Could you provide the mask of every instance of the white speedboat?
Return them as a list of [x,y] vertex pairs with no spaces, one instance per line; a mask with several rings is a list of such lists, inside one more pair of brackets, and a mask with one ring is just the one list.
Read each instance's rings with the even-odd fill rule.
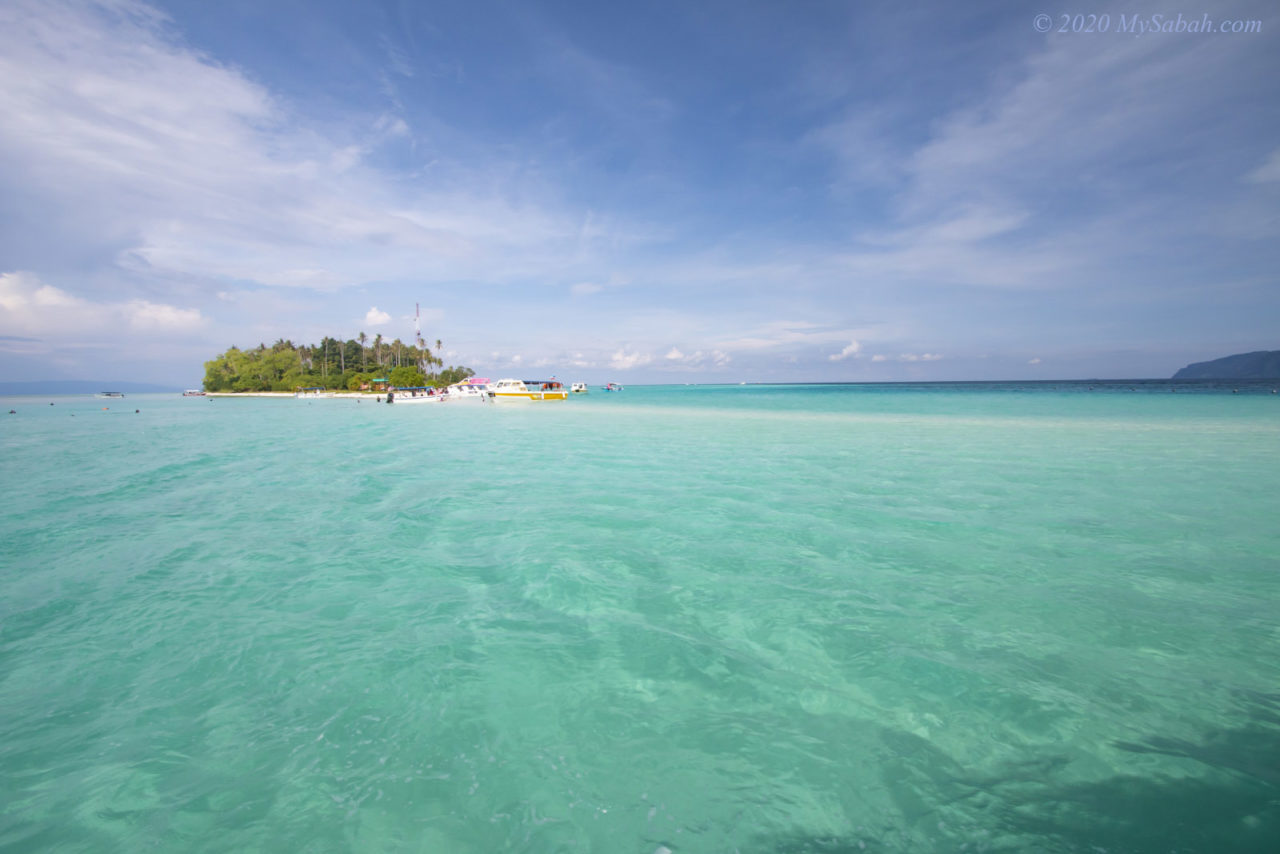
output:
[[588,393],[588,387],[586,383],[582,382],[575,382],[571,384],[571,393],[576,394],[584,394]]
[[183,392],[183,397],[190,396],[205,396],[206,392],[201,389],[188,389]]
[[533,402],[562,401],[567,399],[568,393],[563,384],[553,378],[549,380],[532,380],[502,379],[491,385],[490,388],[495,402]]
[[434,404],[444,402],[447,397],[443,390],[426,387],[411,387],[409,388],[398,388],[389,390],[386,397],[386,402],[401,405]]
[[603,389],[604,391],[609,392],[619,392],[623,390],[623,386],[613,382],[609,382]]
[[491,403],[493,398],[487,379],[476,380],[472,379],[451,385],[445,390],[444,399],[451,403]]
[[335,393],[320,387],[310,387],[306,388],[301,388],[295,391],[295,398],[331,398],[335,397]]

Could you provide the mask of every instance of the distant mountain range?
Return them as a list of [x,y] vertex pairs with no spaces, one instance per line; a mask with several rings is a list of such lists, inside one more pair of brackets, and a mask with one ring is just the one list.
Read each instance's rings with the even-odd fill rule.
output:
[[170,386],[133,382],[76,380],[0,382],[0,395],[40,395],[91,394],[106,391],[114,391],[128,393],[160,393],[181,391],[181,389]]
[[1223,379],[1265,379],[1280,378],[1280,350],[1275,351],[1258,351],[1225,357],[1210,361],[1190,364],[1175,373],[1172,379],[1179,380]]

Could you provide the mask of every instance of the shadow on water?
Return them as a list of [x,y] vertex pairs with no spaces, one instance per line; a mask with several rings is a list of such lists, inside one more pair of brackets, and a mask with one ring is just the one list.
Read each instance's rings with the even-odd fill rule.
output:
[[[1109,852],[1260,852],[1280,852],[1280,731],[1272,726],[1250,724],[1238,728],[1210,731],[1200,742],[1156,736],[1137,742],[1116,742],[1111,746],[1128,753],[1161,755],[1194,761],[1184,766],[1187,775],[1120,775],[1102,780],[1045,786],[1039,791],[1006,796],[999,815],[1006,830],[1044,838],[1063,850],[1105,850]],[[1254,713],[1265,720],[1273,717],[1272,711],[1255,706]]]
[[934,776],[934,784],[925,788],[917,769],[909,785],[929,808],[902,813],[907,825],[902,834],[807,835],[802,832],[759,838],[750,850],[804,854],[862,854],[889,851],[974,851],[1107,852],[1111,854],[1184,854],[1227,851],[1266,854],[1280,851],[1280,730],[1271,726],[1271,713],[1263,713],[1264,724],[1210,732],[1201,742],[1155,736],[1138,742],[1115,742],[1112,746],[1125,753],[1167,756],[1190,761],[1181,768],[1186,776],[1123,774],[1094,781],[1066,782],[1056,779],[1068,763],[1063,759],[1034,761],[992,778],[953,777],[950,768]]

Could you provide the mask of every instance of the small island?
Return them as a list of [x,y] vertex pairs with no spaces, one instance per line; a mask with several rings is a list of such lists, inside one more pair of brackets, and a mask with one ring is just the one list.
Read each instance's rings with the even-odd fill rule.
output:
[[[355,338],[344,341],[325,336],[319,345],[299,345],[283,338],[271,345],[259,344],[257,348],[245,350],[233,347],[206,363],[203,390],[207,392],[293,392],[301,388],[341,391],[379,391],[389,387],[445,387],[475,375],[470,368],[459,366],[444,367],[443,361],[419,338],[415,344],[407,344],[398,339],[388,342],[379,334],[371,339],[362,332]],[[436,351],[442,348],[442,342],[436,340]]]
[[1171,379],[1178,380],[1202,380],[1225,379],[1241,380],[1252,379],[1273,379],[1280,378],[1280,350],[1273,351],[1258,351],[1230,356],[1204,362],[1190,364],[1175,373]]

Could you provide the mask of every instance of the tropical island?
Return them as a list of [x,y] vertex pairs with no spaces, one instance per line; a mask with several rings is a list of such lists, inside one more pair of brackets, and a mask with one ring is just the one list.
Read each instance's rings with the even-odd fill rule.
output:
[[1229,356],[1205,362],[1191,364],[1174,373],[1173,380],[1241,379],[1269,379],[1280,378],[1280,350],[1276,351],[1259,351]]
[[[444,387],[475,375],[470,368],[459,366],[444,367],[444,363],[419,337],[415,344],[406,344],[398,338],[387,343],[380,334],[371,339],[362,331],[356,338],[343,341],[325,336],[319,345],[300,345],[283,338],[271,345],[259,344],[257,348],[243,350],[233,346],[206,364],[203,387],[206,392],[292,392],[301,388],[321,388],[327,390],[374,391],[387,387]],[[435,340],[436,352],[442,348],[441,341]]]

